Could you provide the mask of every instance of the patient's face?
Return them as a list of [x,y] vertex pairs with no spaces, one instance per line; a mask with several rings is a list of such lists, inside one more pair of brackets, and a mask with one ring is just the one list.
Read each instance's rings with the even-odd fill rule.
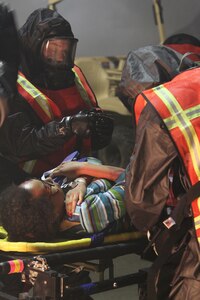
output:
[[36,200],[44,195],[49,197],[49,201],[53,204],[55,217],[57,219],[61,219],[64,213],[64,194],[62,190],[58,184],[54,182],[50,179],[43,181],[35,179],[31,179],[20,184],[20,188],[21,187],[29,191],[33,196],[34,200]]

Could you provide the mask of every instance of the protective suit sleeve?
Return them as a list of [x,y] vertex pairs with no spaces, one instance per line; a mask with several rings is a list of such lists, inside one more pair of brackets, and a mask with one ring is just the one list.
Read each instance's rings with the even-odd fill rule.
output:
[[1,63],[1,68],[0,81],[2,85],[3,85],[10,98],[16,91],[16,83],[18,70],[19,60],[19,44],[18,35],[15,23],[14,14],[6,5],[0,4],[0,29],[1,53],[0,57]]
[[0,129],[0,153],[5,157],[15,162],[18,162],[24,159],[33,159],[37,158],[42,155],[50,153],[56,150],[61,146],[69,139],[71,138],[73,134],[70,129],[67,125],[63,126],[60,122],[53,121],[45,125],[38,128],[32,123],[31,123],[28,115],[24,113],[20,112],[15,114],[8,116],[2,127]]
[[0,126],[1,126],[5,118],[8,113],[9,107],[12,105],[11,102],[13,98],[16,93],[16,85],[18,69],[19,61],[19,49],[18,36],[13,13],[6,5],[0,3],[0,40],[1,44],[0,59]]
[[140,117],[136,133],[136,141],[129,165],[126,171],[126,177],[125,196],[126,208],[133,224],[138,230],[145,231],[152,227],[157,221],[169,195],[169,185],[168,172],[173,160],[177,157],[177,152],[167,132],[164,128],[161,120],[149,104],[147,104]]

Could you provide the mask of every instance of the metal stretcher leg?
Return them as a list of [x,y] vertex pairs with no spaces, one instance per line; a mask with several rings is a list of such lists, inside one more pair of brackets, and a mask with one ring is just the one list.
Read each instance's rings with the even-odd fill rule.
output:
[[[90,299],[90,295],[134,284],[144,283],[146,276],[146,272],[140,271],[136,273],[114,278],[114,272],[113,259],[117,257],[132,253],[141,253],[146,246],[146,242],[142,240],[136,242],[120,243],[111,245],[101,246],[94,248],[78,250],[74,250],[71,252],[64,252],[49,254],[42,256],[19,258],[23,259],[24,269],[20,276],[25,277],[24,285],[29,282],[32,284],[30,289],[27,293],[22,290],[20,297],[22,298],[6,294],[2,289],[0,296],[0,299],[14,300],[19,299],[34,300],[38,299],[43,300],[49,299],[54,300],[75,299],[86,300]],[[9,278],[10,266],[7,260],[13,259],[17,259],[15,255],[9,254],[6,256],[6,261],[0,262],[0,273],[4,272]],[[88,275],[90,270],[93,270],[99,273],[100,282],[91,282],[91,281]],[[109,279],[105,280],[104,276],[104,272],[107,268],[109,271]],[[9,294],[9,285],[6,290]],[[73,267],[70,269],[67,267],[69,266]]]

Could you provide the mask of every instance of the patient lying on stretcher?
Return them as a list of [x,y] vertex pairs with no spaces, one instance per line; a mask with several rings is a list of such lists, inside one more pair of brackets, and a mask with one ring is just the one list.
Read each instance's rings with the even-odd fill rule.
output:
[[[24,182],[18,186],[13,185],[8,188],[1,194],[0,201],[0,215],[3,226],[8,233],[9,240],[14,241],[48,241],[63,236],[67,237],[72,236],[81,237],[90,235],[94,233],[104,231],[107,233],[120,232],[127,224],[124,202],[124,194],[125,174],[124,169],[116,167],[94,164],[87,162],[64,162],[51,172],[49,177],[45,180],[32,179]],[[62,183],[56,184],[53,179],[58,175],[63,177]]]

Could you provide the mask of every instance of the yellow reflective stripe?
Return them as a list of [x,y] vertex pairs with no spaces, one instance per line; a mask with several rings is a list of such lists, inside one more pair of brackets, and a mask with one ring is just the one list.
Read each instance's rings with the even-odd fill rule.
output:
[[194,223],[195,227],[196,230],[200,229],[200,224],[198,222],[198,225],[195,221]]
[[75,76],[75,83],[78,90],[83,100],[91,107],[92,107],[92,105],[89,97],[80,79],[78,75],[74,69],[73,67],[72,71],[74,72]]
[[198,229],[200,228],[200,216],[198,216],[194,218],[195,228]]
[[[200,116],[200,106],[199,104],[196,106],[185,110],[185,112],[189,120],[194,120],[192,119],[196,118]],[[174,129],[176,127],[177,127],[176,121],[174,120],[173,116],[171,116],[165,119],[165,123],[169,130]]]
[[194,221],[194,226],[196,231],[200,229],[200,224],[196,224]]
[[158,86],[160,87],[153,88],[154,91],[158,96],[164,103],[170,112],[174,120],[184,136],[190,152],[194,168],[198,179],[200,178],[200,158],[199,160],[200,147],[199,140],[192,124],[185,113],[185,112],[180,105],[172,93],[167,89],[163,86]]
[[28,173],[31,173],[37,161],[38,160],[29,160],[31,161],[26,161],[23,166],[23,170]]
[[52,121],[53,117],[54,119],[52,111],[47,99],[46,98],[44,94],[43,94],[33,85],[25,78],[18,74],[18,82],[22,87],[24,89],[29,93],[40,106],[46,114]]
[[[200,211],[200,197],[199,197],[196,199],[197,201],[198,210]],[[199,225],[199,222],[198,224],[194,221],[195,228],[196,230],[200,228],[198,227]]]
[[187,115],[187,116],[190,120],[196,118],[200,116],[200,104],[197,105],[186,110],[185,111]]
[[[196,199],[197,202],[196,203],[198,207],[199,212],[200,210],[200,197]],[[195,227],[196,229],[196,224]]]
[[166,125],[169,130],[173,129],[177,127],[177,125],[175,121],[173,116],[169,116],[171,117],[166,118],[164,121]]
[[194,218],[195,222],[200,222],[200,216],[198,216]]

